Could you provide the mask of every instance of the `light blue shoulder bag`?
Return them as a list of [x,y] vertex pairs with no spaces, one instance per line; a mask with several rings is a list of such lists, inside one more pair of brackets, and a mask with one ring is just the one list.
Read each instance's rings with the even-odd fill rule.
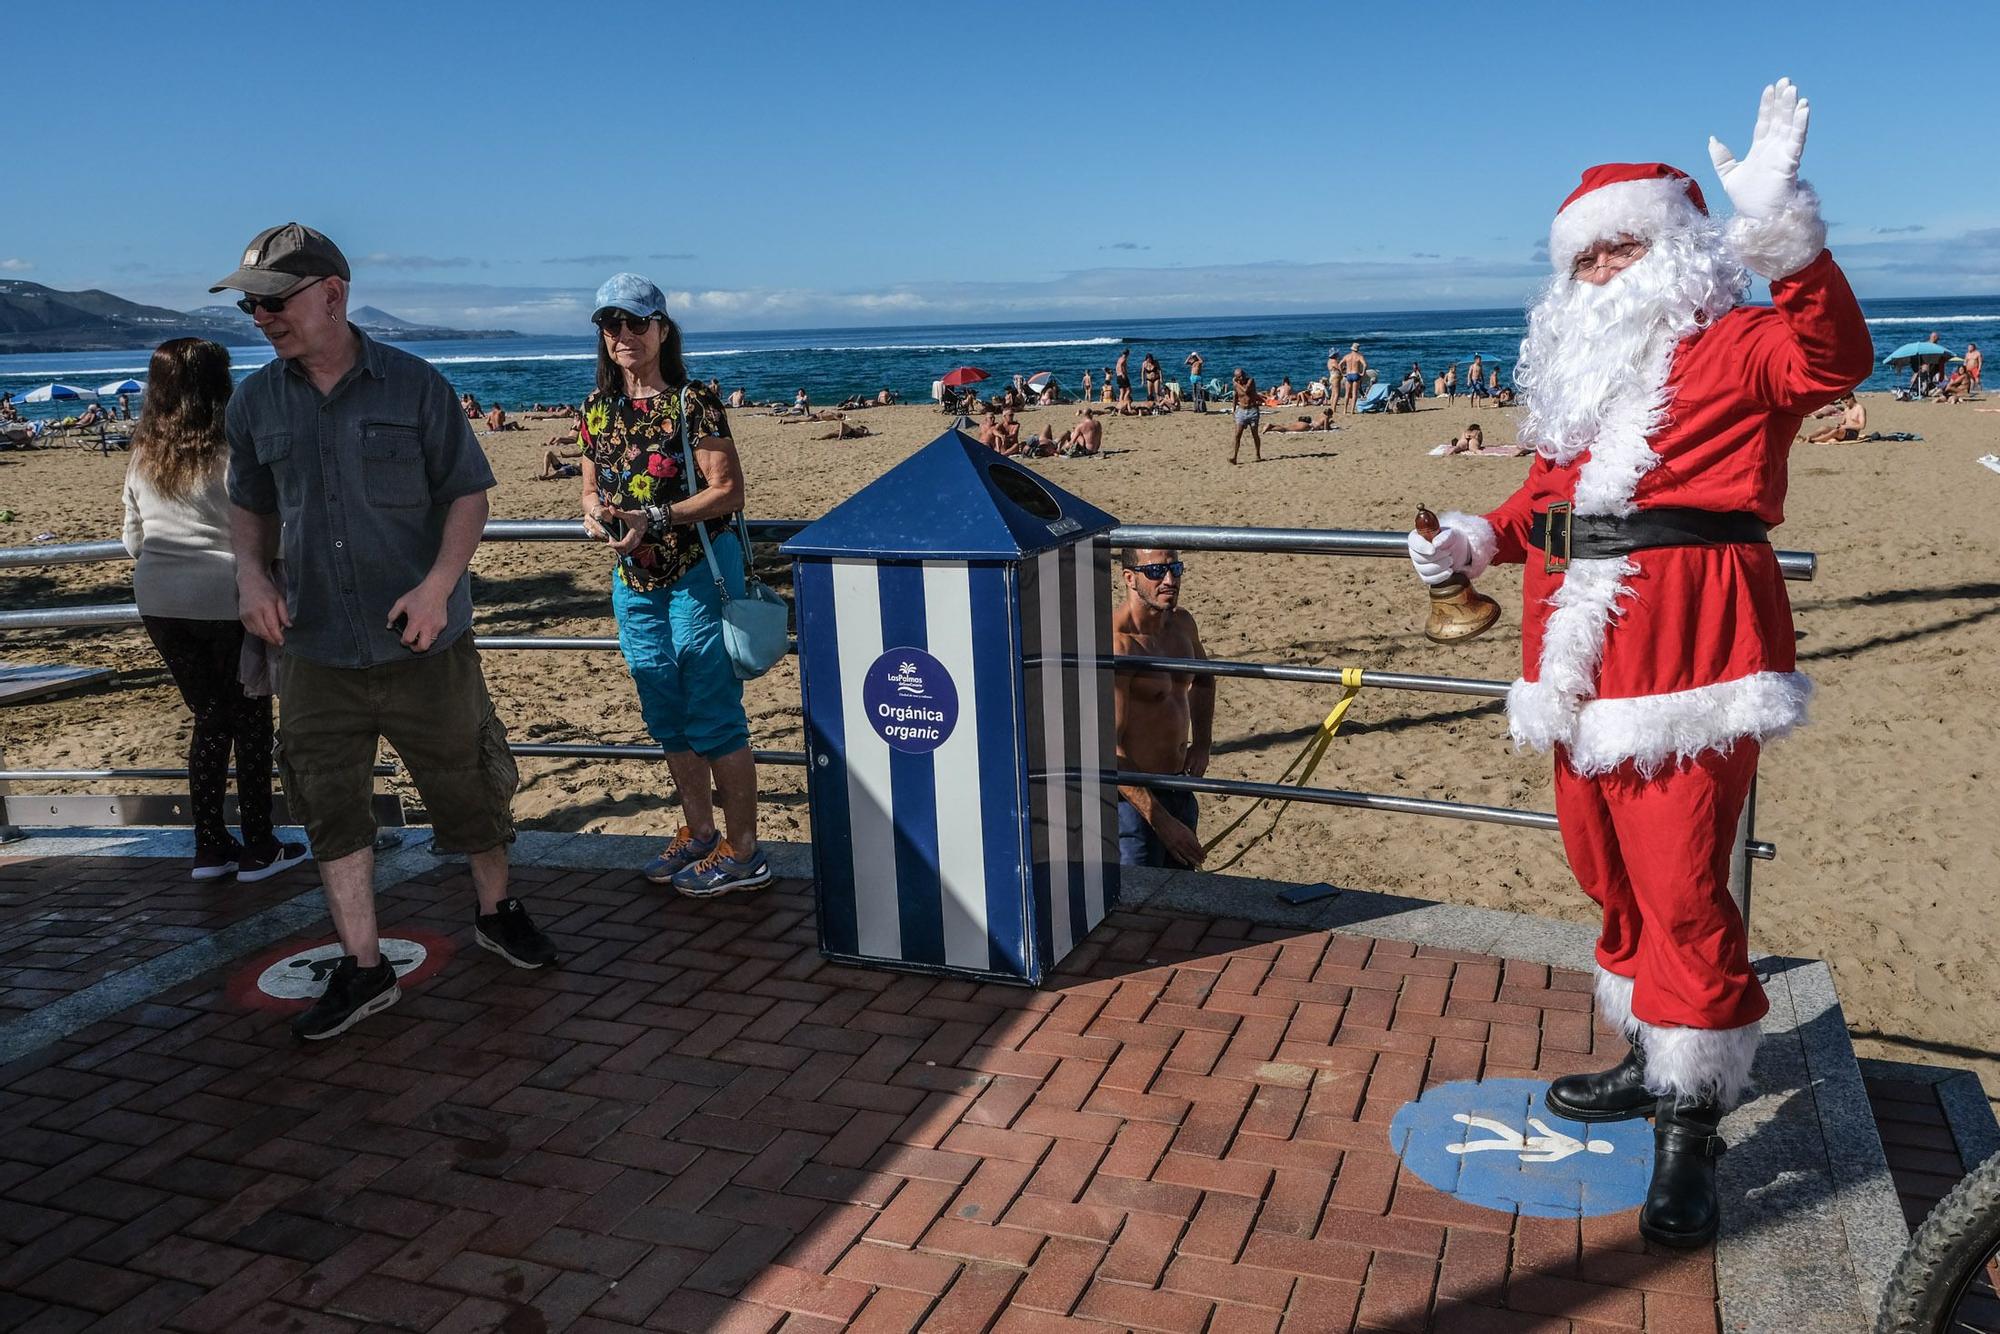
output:
[[[780,594],[756,578],[751,561],[751,543],[741,509],[732,517],[744,562],[745,593],[740,596],[731,594],[716,559],[704,520],[693,523],[720,598],[724,645],[739,680],[752,680],[766,673],[789,651],[789,606]],[[692,453],[692,405],[687,388],[681,394],[681,444],[691,492],[701,480]]]

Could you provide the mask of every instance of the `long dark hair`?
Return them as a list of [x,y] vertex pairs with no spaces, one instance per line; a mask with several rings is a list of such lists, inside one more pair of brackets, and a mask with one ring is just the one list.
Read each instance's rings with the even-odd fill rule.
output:
[[[689,382],[682,350],[682,336],[678,324],[662,313],[658,318],[662,326],[659,367],[663,382],[667,387],[678,390]],[[597,341],[596,386],[599,393],[608,396],[623,395],[625,384],[623,371],[610,354],[604,332],[599,328]]]
[[233,387],[228,350],[215,342],[194,338],[182,338],[163,343],[152,353],[141,415],[133,436],[133,466],[164,498],[182,499],[194,491],[215,472],[226,454],[224,415]]

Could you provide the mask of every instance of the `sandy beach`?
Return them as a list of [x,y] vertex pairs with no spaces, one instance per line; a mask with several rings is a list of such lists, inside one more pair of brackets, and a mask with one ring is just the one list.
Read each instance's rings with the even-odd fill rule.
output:
[[[1971,1066],[2000,1095],[2000,1007],[1993,999],[2000,947],[1992,886],[2000,875],[2000,811],[1991,719],[2000,695],[2000,561],[1989,542],[2000,477],[1974,460],[2000,447],[2000,414],[1868,397],[1872,428],[1922,434],[1922,442],[1798,446],[1780,547],[1818,552],[1818,580],[1791,586],[1802,666],[1818,684],[1812,727],[1768,751],[1760,774],[1757,834],[1778,844],[1777,861],[1757,864],[1751,931],[1754,950],[1828,958],[1861,1054]],[[1031,465],[1125,521],[1403,530],[1417,504],[1485,509],[1519,483],[1525,459],[1428,457],[1425,451],[1477,418],[1492,443],[1514,439],[1514,412],[1426,403],[1416,415],[1351,417],[1333,434],[1269,436],[1263,463],[1230,467],[1226,413],[1107,420],[1105,458]],[[1509,611],[1485,639],[1447,650],[1420,635],[1425,596],[1404,561],[1189,554],[1184,597],[1213,656],[1499,678],[1518,671],[1519,569],[1498,570],[1481,582]],[[1327,808],[1295,807],[1240,870],[1590,921],[1553,834]],[[1511,751],[1498,702],[1365,690],[1316,780],[1332,786],[1551,810],[1549,761]],[[9,661],[104,665],[115,675],[87,692],[6,709],[0,747],[6,768],[182,764],[187,718],[168,676],[139,632],[44,632],[9,636]],[[828,426],[788,425],[754,410],[733,414],[755,518],[814,518],[934,437],[949,420],[928,407],[854,413],[876,433],[856,442],[813,441]],[[616,653],[489,652],[485,661],[498,704],[515,740],[642,742],[630,682]],[[607,568],[599,549],[580,543],[487,544],[474,562],[477,625],[484,633],[609,635]],[[0,545],[115,538],[124,460],[72,449],[0,453]],[[663,764],[523,761],[517,821],[545,829],[665,833],[678,821]],[[1213,774],[1274,779],[1334,702],[1331,690],[1266,682],[1222,681]],[[575,481],[533,481],[550,426],[530,419],[527,430],[482,436],[499,477],[495,517],[569,517],[577,512]],[[0,607],[130,601],[129,565],[18,570],[0,576]],[[755,745],[800,746],[797,674],[789,661],[748,690]],[[764,835],[807,838],[801,771],[765,769]],[[1025,413],[1026,433],[1074,415],[1068,407]],[[1203,824],[1218,829],[1237,807],[1208,799]]]

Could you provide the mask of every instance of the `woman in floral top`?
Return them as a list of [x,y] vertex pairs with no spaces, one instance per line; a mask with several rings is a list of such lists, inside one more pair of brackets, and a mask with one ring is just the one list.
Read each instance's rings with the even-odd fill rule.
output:
[[[646,728],[665,751],[687,821],[667,848],[644,868],[648,879],[700,898],[769,884],[771,872],[756,839],[757,787],[741,686],[723,643],[720,598],[694,524],[705,524],[719,569],[732,596],[744,593],[745,556],[729,521],[743,506],[743,475],[724,412],[714,393],[685,372],[679,328],[668,318],[659,288],[636,274],[617,274],[599,289],[593,321],[598,328],[597,389],[586,399],[579,439],[582,450],[584,527],[616,553],[611,600]],[[689,417],[696,476],[689,477],[681,444],[684,409]],[[717,831],[712,794],[721,793],[726,840]]]

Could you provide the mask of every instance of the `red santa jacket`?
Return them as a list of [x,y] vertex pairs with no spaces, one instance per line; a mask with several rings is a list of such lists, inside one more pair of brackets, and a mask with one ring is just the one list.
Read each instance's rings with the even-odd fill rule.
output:
[[1590,450],[1564,465],[1538,455],[1523,486],[1485,517],[1446,516],[1472,539],[1475,572],[1493,561],[1526,562],[1522,677],[1509,692],[1509,728],[1517,742],[1544,751],[1561,745],[1578,771],[1595,774],[1632,760],[1643,773],[1746,736],[1774,739],[1802,722],[1811,685],[1796,671],[1790,606],[1771,546],[1655,547],[1621,559],[1572,561],[1567,572],[1546,572],[1541,551],[1529,545],[1531,519],[1555,502],[1573,502],[1578,514],[1625,514],[1658,506],[1751,513],[1773,527],[1782,522],[1789,450],[1803,417],[1857,385],[1872,368],[1873,343],[1858,303],[1829,252],[1772,286],[1773,307],[1739,307],[1673,347],[1660,391],[1605,427]]

